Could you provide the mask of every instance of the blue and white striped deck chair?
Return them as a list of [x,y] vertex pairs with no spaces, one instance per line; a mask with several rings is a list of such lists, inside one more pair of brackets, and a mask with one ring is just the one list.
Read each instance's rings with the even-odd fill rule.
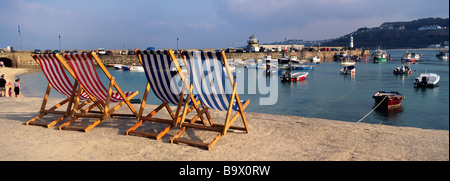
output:
[[[224,52],[182,51],[182,56],[189,68],[191,83],[194,91],[189,92],[198,97],[201,102],[204,109],[198,114],[200,115],[206,113],[210,126],[195,124],[193,124],[195,120],[193,119],[188,123],[183,123],[184,120],[181,121],[182,129],[171,141],[177,143],[179,142],[201,147],[210,150],[221,137],[222,135],[226,135],[228,129],[235,129],[249,132],[249,130],[244,112],[244,110],[250,102],[250,100],[248,100],[241,102],[236,90],[236,84],[234,81]],[[192,128],[218,132],[218,135],[209,143],[198,142],[179,138],[186,130],[188,128]],[[223,125],[214,123],[208,113],[209,108],[222,111],[227,111],[226,117]],[[231,126],[240,115],[242,119],[244,127]],[[235,115],[231,117],[232,110],[236,111]]]
[[[128,130],[126,131],[126,135],[131,134],[153,138],[157,140],[163,136],[171,129],[178,124],[182,117],[181,110],[186,100],[187,94],[186,94],[189,90],[189,83],[184,76],[180,66],[178,63],[172,50],[160,50],[156,51],[150,50],[137,50],[136,48],[135,53],[144,68],[147,79],[147,84],[138,117],[138,123]],[[142,117],[145,105],[150,87],[157,98],[164,102],[146,116]],[[156,134],[135,130],[147,121],[168,124],[168,126],[162,131]],[[172,119],[165,119],[153,118],[154,115],[165,107]],[[190,101],[187,103],[190,107],[183,116],[194,109],[200,111],[198,107],[200,101]],[[177,105],[175,115],[168,104]],[[182,88],[178,87],[177,83],[180,79],[183,83]],[[194,100],[197,98],[191,97],[193,98],[188,100]]]

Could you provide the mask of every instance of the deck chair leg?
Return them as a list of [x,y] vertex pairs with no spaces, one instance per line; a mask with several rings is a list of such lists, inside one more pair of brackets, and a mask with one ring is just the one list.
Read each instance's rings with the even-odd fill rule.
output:
[[[66,112],[56,111],[55,110],[67,103],[71,98],[67,98],[56,105],[52,107],[48,110],[45,110],[45,104],[43,104],[43,109],[41,109],[41,114],[30,120],[25,123],[27,125],[35,125],[44,126],[48,128],[50,128],[61,121],[66,117]],[[63,114],[64,116],[50,123],[45,123],[35,122],[40,119],[50,113],[59,114]],[[45,102],[47,101],[45,100],[44,100]],[[70,106],[69,104],[68,106]]]

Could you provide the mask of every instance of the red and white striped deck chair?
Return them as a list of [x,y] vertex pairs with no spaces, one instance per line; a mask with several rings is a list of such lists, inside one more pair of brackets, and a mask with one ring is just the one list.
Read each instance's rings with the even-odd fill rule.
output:
[[[25,123],[28,125],[36,125],[45,126],[49,128],[53,126],[64,119],[71,114],[71,110],[74,98],[76,93],[77,93],[78,81],[71,82],[65,72],[63,66],[67,69],[70,74],[74,74],[63,60],[59,54],[33,54],[32,56],[35,60],[40,66],[45,76],[49,82],[47,88],[42,104],[39,115]],[[67,96],[67,98],[52,107],[45,110],[49,95],[52,88],[61,94]],[[48,114],[52,114],[63,115],[56,120],[49,123],[43,122],[35,122]],[[60,107],[67,103],[68,103],[66,111],[55,111]],[[89,99],[88,95],[84,91],[80,97],[81,100],[85,100]]]
[[[79,113],[76,112],[79,104],[79,96],[76,97],[72,114],[72,119],[60,126],[59,129],[63,129],[78,130],[87,132],[93,128],[109,116],[128,116],[137,117],[138,114],[131,104],[130,99],[137,95],[139,91],[131,92],[123,92],[115,81],[115,77],[112,77],[96,54],[94,53],[72,53],[63,55],[68,62],[75,75],[75,78],[83,89],[89,96],[93,100],[95,105],[100,109],[101,113],[90,113],[86,111]],[[86,127],[68,126],[80,117],[97,118],[95,122]],[[109,87],[105,87],[98,76],[94,63],[94,60],[109,80]],[[130,110],[134,114],[112,114],[117,110],[126,103]],[[119,102],[116,106],[110,108],[110,102]],[[113,86],[117,91],[113,92]],[[80,93],[81,89],[79,89],[78,96]]]

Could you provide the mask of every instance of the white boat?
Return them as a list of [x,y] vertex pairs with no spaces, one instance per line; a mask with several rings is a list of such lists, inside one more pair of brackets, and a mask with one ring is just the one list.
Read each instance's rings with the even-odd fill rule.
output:
[[410,53],[408,52],[402,56],[402,61],[407,62],[414,62],[420,60],[420,58],[421,54],[417,53]]
[[356,67],[354,66],[344,66],[346,67],[342,67],[340,70],[340,73],[343,74],[355,74],[356,72]]
[[351,66],[356,64],[356,62],[352,61],[343,61],[339,64],[341,64],[341,66]]
[[144,72],[144,68],[141,66],[130,66],[130,71]]
[[439,51],[438,53],[437,51],[436,57],[442,60],[447,60],[449,57],[449,52],[447,51]]
[[414,87],[435,87],[439,81],[440,80],[440,76],[434,73],[421,73],[419,77],[415,79]]
[[121,64],[114,64],[113,67],[117,70],[122,70],[122,66],[124,65]]
[[321,59],[316,55],[317,56],[313,56],[310,60],[311,62],[315,64],[319,64],[321,61]]

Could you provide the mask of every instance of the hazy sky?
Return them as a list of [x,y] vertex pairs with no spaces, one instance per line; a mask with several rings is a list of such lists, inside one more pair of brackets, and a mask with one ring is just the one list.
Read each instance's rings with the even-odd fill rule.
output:
[[175,49],[177,45],[177,37],[179,37],[179,48],[225,48],[233,46],[243,46],[250,35],[255,34],[262,44],[287,39],[319,40],[339,37],[362,27],[375,27],[380,25],[384,22],[403,21],[409,21],[420,18],[435,17],[449,18],[449,0],[302,0],[125,0],[11,0],[0,0],[0,47],[12,46],[19,50],[19,41],[18,24],[21,28],[21,39],[23,49],[59,49],[58,36],[61,35],[62,49],[96,49],[101,47],[108,49],[119,49],[124,47],[128,49],[138,48],[143,49],[149,46]]

